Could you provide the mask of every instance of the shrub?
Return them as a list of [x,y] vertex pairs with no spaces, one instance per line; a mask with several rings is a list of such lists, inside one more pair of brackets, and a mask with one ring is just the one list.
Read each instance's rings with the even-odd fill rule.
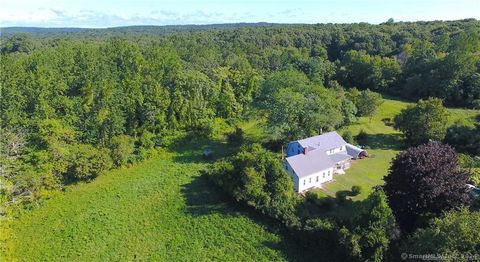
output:
[[480,109],[480,99],[476,99],[472,101],[472,108],[475,109]]
[[444,142],[454,147],[457,151],[474,155],[476,154],[480,154],[480,124],[476,127],[471,127],[460,123],[456,123],[448,128],[447,133],[445,137]]
[[316,204],[317,202],[317,198],[318,200],[317,194],[312,191],[307,191],[305,194],[305,200]]
[[201,121],[201,123],[192,131],[196,134],[202,137],[207,138],[211,136],[213,134],[214,130],[214,124],[212,120],[210,119],[205,119]]
[[391,240],[397,238],[399,234],[397,229],[392,211],[388,205],[387,199],[383,191],[378,190],[372,192],[365,201],[362,202],[363,208],[359,209],[350,219],[349,223],[338,231],[339,243],[345,250],[352,261],[385,261],[388,248]]
[[71,180],[89,180],[94,178],[108,170],[112,167],[112,161],[110,157],[107,149],[98,149],[90,145],[86,144],[77,144],[73,145],[71,163],[68,169],[68,173]]
[[326,197],[321,198],[317,200],[318,205],[322,208],[328,210],[332,209],[335,205],[335,198],[334,198],[330,196],[326,196]]
[[136,153],[140,161],[148,158],[153,154],[155,145],[154,138],[155,140],[155,134],[152,133],[144,130],[138,139],[137,144],[138,144],[137,151]]
[[362,191],[362,187],[357,185],[351,187],[351,192],[352,196],[356,196],[360,194]]
[[156,146],[162,147],[166,148],[174,146],[178,141],[185,140],[185,138],[187,134],[185,131],[179,130],[174,130],[166,132],[165,132],[156,136],[153,140]]
[[342,191],[337,191],[336,193],[336,197],[337,201],[339,204],[343,204],[347,201],[347,197],[349,194],[349,192],[347,191],[340,190]]
[[295,214],[296,207],[299,199],[294,190],[292,181],[290,177],[283,167],[276,155],[264,149],[259,144],[254,144],[247,147],[243,147],[241,151],[228,159],[216,162],[205,172],[218,185],[235,198],[238,202],[243,202],[269,216],[280,220],[289,226],[297,224],[298,220]]
[[[313,245],[314,248],[326,248],[330,251],[333,250],[329,248],[335,248],[336,243],[336,233],[337,227],[334,221],[328,219],[322,218],[311,218],[304,221],[303,230],[297,233],[300,233],[299,238],[300,241],[305,241],[304,243],[308,245]],[[323,243],[319,247],[318,243]],[[330,247],[327,245],[331,245]]]
[[347,143],[354,144],[355,142],[354,138],[351,132],[347,130],[348,131],[343,132],[343,135],[342,136]]
[[125,135],[114,136],[110,141],[109,148],[111,157],[115,166],[121,166],[126,165],[134,152],[135,149],[134,144],[134,139],[129,136]]
[[139,146],[140,147],[142,147],[148,150],[153,149],[155,146],[154,140],[155,136],[156,135],[152,133],[144,130],[138,140]]
[[227,141],[230,146],[234,146],[237,147],[243,144],[245,139],[245,135],[243,129],[239,127],[236,127],[235,130],[227,135]]

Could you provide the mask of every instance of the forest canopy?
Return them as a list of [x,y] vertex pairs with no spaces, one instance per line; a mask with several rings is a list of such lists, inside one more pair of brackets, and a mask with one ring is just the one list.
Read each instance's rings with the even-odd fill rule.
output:
[[129,164],[149,157],[167,134],[179,130],[210,136],[216,117],[232,123],[253,108],[266,112],[272,136],[284,141],[312,134],[321,130],[332,130],[355,121],[356,117],[371,115],[378,97],[371,91],[400,96],[415,101],[421,98],[438,97],[447,105],[480,108],[480,22],[475,20],[461,21],[370,24],[278,25],[244,25],[220,27],[190,27],[180,28],[140,27],[59,32],[40,32],[2,35],[0,80],[1,84],[0,117],[1,124],[0,179],[8,202],[35,200],[47,190],[58,188],[67,183],[91,179],[111,168]]

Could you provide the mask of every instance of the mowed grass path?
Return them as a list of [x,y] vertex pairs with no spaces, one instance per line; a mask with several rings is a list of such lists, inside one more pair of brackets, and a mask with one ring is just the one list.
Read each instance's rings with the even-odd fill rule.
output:
[[201,148],[181,153],[162,153],[160,156],[131,168],[114,171],[100,177],[90,183],[70,186],[66,192],[52,198],[41,207],[22,215],[10,225],[11,236],[7,242],[7,256],[5,260],[32,261],[128,261],[136,260],[159,261],[255,261],[310,260],[298,245],[270,222],[258,215],[233,203],[209,183],[199,172],[206,164],[200,161]]
[[[343,190],[350,190],[353,185],[361,185],[364,191],[359,195],[352,198],[354,200],[360,200],[366,198],[371,191],[371,188],[377,185],[383,184],[383,178],[387,173],[392,159],[405,147],[401,133],[393,129],[393,127],[385,124],[383,119],[389,118],[393,121],[394,116],[409,105],[407,102],[385,98],[376,115],[371,119],[363,117],[359,119],[358,123],[352,125],[347,128],[353,135],[357,135],[361,129],[368,133],[366,144],[362,146],[369,146],[367,150],[371,157],[365,159],[353,161],[351,168],[347,170],[345,175],[335,176],[334,181],[325,185],[323,190],[328,194],[334,196],[336,191]],[[480,114],[480,110],[454,109],[449,109],[450,114],[449,119],[450,124],[460,121],[467,123],[472,123],[475,116]],[[341,133],[346,130],[341,130]]]

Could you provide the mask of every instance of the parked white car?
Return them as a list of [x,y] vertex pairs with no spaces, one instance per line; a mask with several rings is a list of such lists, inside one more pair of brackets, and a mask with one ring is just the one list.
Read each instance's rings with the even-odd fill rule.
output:
[[467,189],[471,189],[469,190],[474,189],[477,188],[475,186],[470,184],[466,184]]

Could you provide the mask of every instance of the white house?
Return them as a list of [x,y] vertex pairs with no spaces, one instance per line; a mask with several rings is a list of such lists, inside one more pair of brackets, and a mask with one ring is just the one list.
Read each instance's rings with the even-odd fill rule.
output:
[[287,156],[284,163],[286,169],[294,181],[295,191],[300,192],[313,188],[320,187],[324,183],[332,180],[334,174],[344,174],[344,170],[350,167],[350,160],[360,158],[366,157],[366,151],[360,148],[347,143],[337,132],[333,131],[328,133],[296,141],[290,142],[287,148]]

